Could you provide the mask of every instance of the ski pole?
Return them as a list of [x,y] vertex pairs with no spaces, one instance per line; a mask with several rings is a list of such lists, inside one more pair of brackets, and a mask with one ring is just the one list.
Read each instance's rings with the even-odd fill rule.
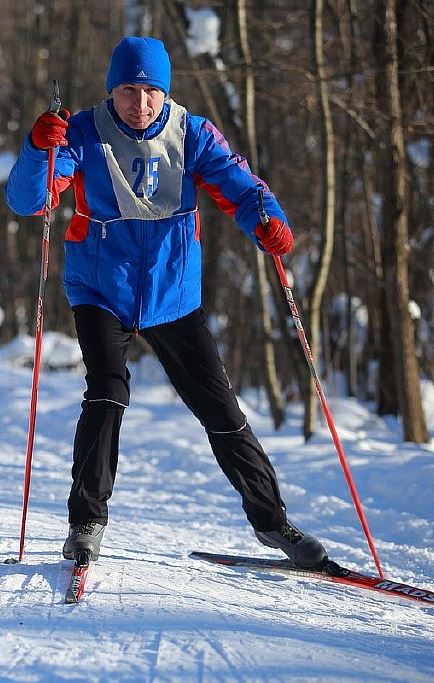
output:
[[[31,474],[36,417],[39,380],[41,361],[43,323],[45,292],[48,273],[49,244],[50,236],[52,199],[52,193],[54,176],[55,150],[51,146],[48,150],[48,162],[46,196],[43,224],[42,249],[39,286],[36,321],[36,331],[31,393],[29,423],[24,479],[22,516],[19,555],[19,562],[23,557],[27,514],[30,490]],[[53,79],[53,94],[48,111],[57,114],[61,106],[58,82]]]
[[[313,356],[291,291],[281,259],[278,255],[273,254],[274,263],[292,315],[296,330],[306,358],[320,403],[326,420],[349,488],[352,499],[380,578],[384,579],[384,575],[362,506],[340,439],[336,430],[333,418],[315,368]],[[266,227],[270,219],[265,211],[263,201],[263,190],[259,189],[258,194],[259,214],[262,225]]]

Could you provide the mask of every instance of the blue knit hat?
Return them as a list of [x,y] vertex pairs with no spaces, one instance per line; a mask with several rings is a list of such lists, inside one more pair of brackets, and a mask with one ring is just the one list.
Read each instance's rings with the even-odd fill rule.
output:
[[136,37],[130,36],[124,38],[114,49],[110,61],[106,83],[107,92],[111,92],[113,88],[122,83],[138,83],[155,86],[159,88],[168,94],[170,87],[171,69],[170,60],[163,43],[159,40],[149,37]]

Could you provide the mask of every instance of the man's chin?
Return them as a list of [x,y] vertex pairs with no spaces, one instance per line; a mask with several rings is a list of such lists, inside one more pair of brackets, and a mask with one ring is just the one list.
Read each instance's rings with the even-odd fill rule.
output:
[[150,117],[145,117],[147,118],[135,119],[128,119],[124,121],[130,126],[130,127],[134,129],[141,130],[145,129],[152,123],[154,119]]

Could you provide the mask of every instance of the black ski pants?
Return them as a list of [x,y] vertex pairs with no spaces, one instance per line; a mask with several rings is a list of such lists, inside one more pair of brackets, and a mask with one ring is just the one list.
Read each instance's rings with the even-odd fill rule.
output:
[[[143,329],[138,332],[152,347],[176,391],[205,428],[213,452],[220,467],[233,486],[241,495],[243,507],[249,521],[256,530],[265,531],[277,528],[285,518],[284,505],[281,499],[274,469],[248,424],[245,416],[241,411],[219,355],[215,341],[207,326],[203,309],[199,308],[190,314],[172,322]],[[73,482],[68,503],[70,523],[75,524],[89,519],[106,525],[108,516],[107,502],[111,496],[115,480],[118,458],[119,437],[123,413],[129,403],[130,389],[130,374],[126,365],[127,349],[133,333],[122,326],[119,320],[108,311],[95,306],[81,305],[73,308],[78,338],[86,368],[86,389],[75,436],[72,473]]]

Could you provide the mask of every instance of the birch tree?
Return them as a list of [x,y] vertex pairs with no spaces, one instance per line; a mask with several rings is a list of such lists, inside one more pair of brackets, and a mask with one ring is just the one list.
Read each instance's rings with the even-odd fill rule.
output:
[[[321,248],[314,281],[310,297],[309,316],[310,344],[313,357],[317,362],[320,346],[320,328],[321,306],[327,282],[333,250],[335,210],[335,165],[333,124],[327,86],[327,75],[324,61],[323,44],[323,0],[313,0],[312,7],[312,25],[315,75],[317,79],[318,99],[321,121],[322,192],[321,211]],[[312,381],[309,381],[308,389],[305,400],[304,434],[306,439],[310,438],[315,429],[316,395]]]

